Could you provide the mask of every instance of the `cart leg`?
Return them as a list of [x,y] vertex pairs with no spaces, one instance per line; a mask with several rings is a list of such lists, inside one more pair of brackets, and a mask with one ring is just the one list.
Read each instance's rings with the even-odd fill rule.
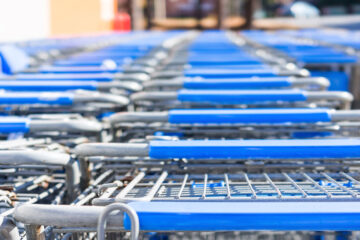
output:
[[20,239],[19,232],[17,227],[14,221],[6,217],[0,219],[0,239],[3,239],[16,240]]
[[85,158],[79,158],[79,164],[81,177],[80,178],[80,187],[82,191],[86,189],[89,185],[90,179],[91,178],[90,174],[89,167],[88,163]]
[[45,235],[43,231],[44,230],[43,226],[31,225],[25,225],[26,235],[27,236],[27,240],[45,240]]

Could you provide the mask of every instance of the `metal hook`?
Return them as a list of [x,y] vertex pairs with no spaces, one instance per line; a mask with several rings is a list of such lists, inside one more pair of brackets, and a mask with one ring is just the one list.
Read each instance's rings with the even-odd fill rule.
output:
[[121,203],[113,203],[115,204],[108,205],[101,213],[98,220],[97,231],[98,240],[105,240],[105,230],[106,220],[110,213],[116,210],[119,210],[125,212],[130,217],[131,225],[131,240],[137,240],[139,237],[139,233],[140,229],[139,220],[138,216],[134,209],[133,209],[129,206],[127,204]]

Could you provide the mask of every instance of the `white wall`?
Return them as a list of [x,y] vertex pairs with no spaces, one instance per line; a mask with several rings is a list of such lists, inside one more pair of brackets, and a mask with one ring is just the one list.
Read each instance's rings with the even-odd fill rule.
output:
[[50,36],[50,9],[49,0],[0,0],[0,42],[13,41],[19,41],[42,38]]

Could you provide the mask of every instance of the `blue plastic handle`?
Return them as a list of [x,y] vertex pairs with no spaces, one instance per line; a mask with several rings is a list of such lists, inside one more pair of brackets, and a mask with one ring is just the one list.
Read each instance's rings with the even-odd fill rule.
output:
[[[69,60],[63,61],[59,61],[54,63],[54,66],[73,66],[75,65],[61,65],[64,62],[72,61],[73,62],[77,65],[77,63],[96,62],[101,62],[105,60],[111,60],[117,63],[122,63],[125,61],[131,61],[137,58],[137,56],[128,55],[126,56],[117,56],[111,57],[103,55],[104,56],[98,55],[100,56],[90,55],[88,56],[80,56],[68,59]],[[57,63],[60,63],[60,65],[59,64]],[[100,65],[103,63],[99,64]]]
[[73,74],[86,74],[111,73],[115,73],[122,72],[122,68],[116,67],[118,68],[112,69],[108,69],[100,67],[75,67],[49,66],[47,67],[43,67],[38,70],[41,73],[46,73]]
[[84,81],[0,81],[0,88],[9,91],[29,91],[27,92],[36,91],[60,91],[58,92],[64,91],[81,89],[84,90],[96,90],[98,85],[95,81],[90,82]]
[[[214,64],[210,66],[217,69],[223,69],[221,70],[230,69],[248,69],[246,70],[255,69],[271,69],[271,67],[267,65],[255,64],[247,65],[249,64],[244,65],[232,64],[223,65],[219,63],[220,64]],[[187,69],[194,69],[198,70],[209,69],[209,65],[188,65],[187,63],[186,68]]]
[[195,124],[199,123],[206,124],[227,124],[246,123],[263,124],[292,123],[306,123],[327,122],[331,122],[331,115],[329,114],[329,110],[323,109],[203,109],[199,110],[195,109],[183,110],[179,109],[169,110],[169,122],[173,124]]
[[[15,79],[17,80],[42,81],[48,81],[52,80],[63,81],[89,81],[108,82],[113,81],[114,75],[110,73],[88,74],[32,74],[28,73],[30,74],[21,74],[15,75]],[[6,78],[2,78],[5,79],[9,79],[8,77]]]
[[185,77],[193,77],[214,78],[240,78],[257,76],[262,77],[272,77],[276,76],[275,72],[269,69],[250,69],[246,70],[240,69],[214,69],[211,68],[207,69],[190,69],[185,71],[184,74]]
[[[53,63],[53,66],[70,67],[90,67],[88,66],[95,67],[101,67],[106,59],[102,60],[97,60],[99,61],[93,60],[79,60],[81,61],[75,60],[64,60]],[[114,61],[116,64],[121,65],[126,61],[120,61],[116,62]]]
[[349,159],[360,158],[360,139],[309,139],[293,140],[204,140],[159,141],[150,141],[149,157],[156,159],[169,159],[176,158],[199,159],[252,159],[256,160],[261,159]]
[[239,79],[209,79],[211,80],[203,79],[188,79],[184,80],[183,87],[186,89],[230,89],[228,90],[235,89],[257,89],[278,88],[282,88],[291,86],[291,82],[290,82],[289,78],[283,78],[261,78]]
[[[174,202],[158,201],[160,202],[132,202],[128,205],[135,210],[139,218],[140,226],[140,230],[147,231],[230,231],[253,230],[296,230],[319,231],[325,230],[338,231],[349,231],[360,230],[360,202],[342,202],[338,201],[328,202],[239,202],[222,201],[208,202],[204,201],[192,202],[187,201],[181,202],[180,201]],[[125,213],[124,218],[124,228],[129,230],[131,225],[129,217]]]
[[282,101],[287,102],[306,101],[307,97],[303,91],[295,90],[217,90],[183,90],[178,90],[178,100],[182,102],[198,102],[218,104],[249,104],[254,103],[273,102]]
[[0,92],[0,104],[2,105],[23,104],[36,104],[57,105],[71,105],[73,102],[73,94],[71,93],[48,92],[47,92]]
[[218,57],[214,59],[205,59],[189,60],[188,63],[189,65],[194,66],[217,66],[236,65],[260,65],[263,63],[259,61],[254,59],[255,60],[250,59],[246,60],[241,60],[243,61],[231,59],[226,60],[222,59],[220,62]]
[[29,126],[30,120],[29,118],[19,117],[0,117],[0,133],[13,133],[20,132],[25,133],[29,131]]

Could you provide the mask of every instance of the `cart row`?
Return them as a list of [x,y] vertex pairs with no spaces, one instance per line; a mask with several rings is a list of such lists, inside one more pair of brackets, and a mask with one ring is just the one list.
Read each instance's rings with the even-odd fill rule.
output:
[[[169,32],[140,32],[83,38],[42,41],[0,46],[2,65],[8,67],[0,79],[0,135],[2,139],[0,148],[1,237],[7,239],[121,239],[187,238],[196,239],[240,238],[247,231],[254,231],[251,236],[255,238],[261,234],[271,238],[276,230],[296,236],[309,237],[319,235],[318,231],[329,231],[333,234],[349,236],[360,228],[359,215],[360,178],[359,174],[360,144],[360,111],[351,109],[352,95],[346,91],[327,91],[330,83],[325,77],[312,77],[307,69],[278,53],[259,32],[173,31]],[[318,44],[319,56],[326,58],[326,54],[334,54]],[[284,36],[283,45],[291,45]]]

